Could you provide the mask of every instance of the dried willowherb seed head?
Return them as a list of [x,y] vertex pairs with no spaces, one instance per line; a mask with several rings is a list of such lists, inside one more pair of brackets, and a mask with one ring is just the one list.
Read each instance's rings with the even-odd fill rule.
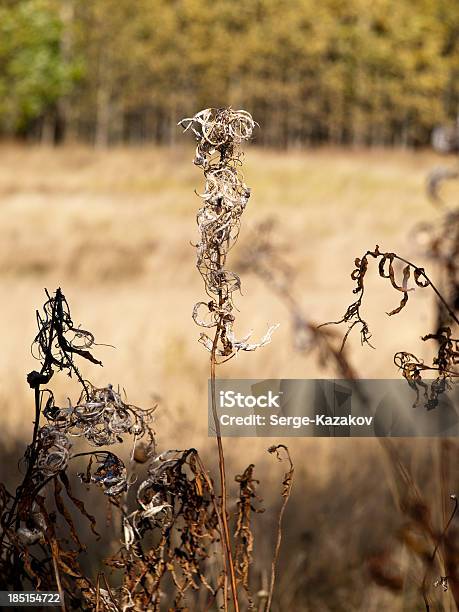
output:
[[44,415],[53,426],[69,435],[83,437],[93,446],[97,447],[114,444],[123,441],[122,434],[132,435],[137,440],[147,437],[149,450],[154,446],[154,437],[151,425],[155,408],[145,410],[124,402],[121,397],[120,392],[115,390],[111,384],[101,388],[96,388],[86,381],[86,387],[75,406],[69,401],[69,406],[65,408],[56,407],[52,395],[49,399],[44,411]]
[[48,425],[41,428],[38,433],[38,450],[37,467],[40,473],[46,478],[57,474],[67,468],[70,455],[71,444],[67,436],[56,428]]
[[[77,456],[86,455],[91,457],[86,475],[82,475],[82,481],[99,483],[108,497],[117,497],[129,487],[125,465],[114,453],[104,450],[70,455],[72,437],[82,437],[91,445],[99,448],[123,442],[123,435],[134,437],[132,458],[138,443],[142,441],[144,454],[147,458],[153,453],[155,441],[151,425],[155,408],[144,410],[123,401],[120,392],[110,384],[99,389],[83,378],[75,362],[75,355],[97,364],[102,365],[88,350],[95,344],[93,334],[75,325],[72,320],[69,306],[62,291],[58,289],[53,296],[46,292],[47,297],[42,314],[37,313],[39,331],[34,340],[32,348],[42,365],[40,372],[29,373],[28,381],[33,388],[40,389],[40,385],[50,380],[55,370],[62,370],[77,377],[82,387],[82,392],[76,405],[68,399],[68,406],[62,407],[56,405],[52,391],[48,389],[41,391],[40,402],[47,396],[43,411],[48,424],[38,430],[35,450],[34,445],[29,446],[26,458],[37,457],[32,475],[35,486],[57,475],[63,478],[70,459]],[[91,473],[93,459],[98,467]]]
[[198,141],[194,163],[203,167],[210,163],[209,157],[218,152],[234,159],[239,159],[240,155],[236,148],[245,140],[249,140],[256,125],[251,115],[247,111],[228,108],[209,108],[201,111],[192,117],[181,120],[179,124],[183,126],[185,131],[191,129]]
[[212,299],[207,302],[198,302],[193,309],[193,319],[198,326],[217,329],[214,341],[205,332],[200,335],[200,342],[210,351],[220,356],[229,358],[241,350],[251,351],[270,342],[273,331],[279,326],[271,326],[259,343],[249,343],[250,333],[240,340],[236,339],[233,328],[235,318],[232,294],[241,289],[241,282],[237,274],[226,269],[227,256],[238,237],[242,215],[250,197],[251,190],[245,183],[239,169],[242,164],[242,154],[240,147],[243,141],[249,140],[256,124],[248,112],[229,108],[216,109],[206,109],[189,118],[183,119],[180,123],[186,131],[190,129],[196,137],[197,145],[194,163],[203,169],[205,180],[205,191],[200,196],[204,202],[196,215],[200,238],[197,246],[197,267],[203,278],[206,292]]
[[[148,601],[162,596],[162,582],[166,569],[174,575],[181,576],[181,583],[177,591],[173,609],[181,609],[185,592],[202,583],[214,597],[221,586],[214,587],[206,576],[207,563],[214,553],[214,548],[221,540],[221,535],[212,482],[207,473],[196,449],[166,451],[156,456],[151,462],[146,479],[139,485],[136,498],[138,506],[136,510],[123,516],[122,549],[109,561],[112,567],[128,569],[133,560],[137,563],[141,550],[148,550],[149,580],[146,585]],[[145,600],[137,599],[138,609],[146,609]],[[134,596],[139,597],[140,589]]]
[[89,465],[86,474],[78,474],[81,480],[87,483],[92,482],[98,484],[103,487],[105,495],[109,497],[116,497],[127,490],[129,486],[126,467],[122,461],[113,453],[109,451],[95,451],[92,455],[96,459],[98,467],[91,475],[91,462]]

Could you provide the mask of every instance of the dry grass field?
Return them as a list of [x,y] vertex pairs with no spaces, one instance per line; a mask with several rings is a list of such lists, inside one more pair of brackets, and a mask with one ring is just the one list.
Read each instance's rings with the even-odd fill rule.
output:
[[[58,150],[4,146],[0,150],[0,268],[2,300],[0,371],[3,427],[24,434],[28,410],[24,373],[34,367],[29,348],[35,329],[35,309],[43,302],[43,288],[62,287],[72,305],[75,319],[95,332],[98,342],[113,345],[117,348],[100,347],[98,353],[106,367],[86,373],[98,384],[110,381],[124,387],[131,401],[143,405],[162,397],[158,420],[176,434],[177,424],[188,418],[189,443],[200,443],[205,417],[207,358],[196,341],[200,331],[191,321],[191,308],[202,296],[201,280],[194,267],[195,212],[200,200],[192,192],[200,189],[200,174],[192,164],[192,149],[161,150],[139,149],[100,153],[81,148]],[[429,153],[324,151],[280,153],[248,149],[245,177],[253,192],[240,237],[241,248],[252,227],[268,216],[277,220],[280,243],[285,245],[284,258],[298,271],[294,289],[310,318],[319,322],[337,318],[351,300],[353,258],[377,244],[423,264],[422,254],[410,235],[414,224],[433,218],[437,213],[424,195],[425,173],[440,161]],[[240,334],[250,329],[261,335],[268,323],[282,323],[272,344],[260,352],[239,357],[220,371],[224,377],[310,377],[331,375],[292,351],[286,312],[263,284],[251,275],[243,276],[243,295],[238,298]],[[363,377],[395,377],[392,354],[401,347],[414,349],[430,318],[431,296],[419,291],[409,308],[391,321],[383,314],[393,305],[394,295],[374,273],[369,294],[368,315],[377,351],[360,347],[358,334],[352,339],[352,356]]]
[[[32,398],[24,377],[35,365],[29,350],[35,331],[35,309],[43,303],[43,289],[61,286],[70,303],[75,321],[92,330],[101,346],[95,349],[105,368],[86,367],[83,374],[97,385],[113,384],[125,388],[130,402],[143,406],[158,403],[156,428],[160,449],[196,446],[211,455],[214,442],[207,439],[207,396],[208,356],[197,342],[200,330],[191,321],[192,306],[203,297],[202,282],[194,266],[195,213],[200,201],[192,192],[201,188],[199,171],[192,165],[193,149],[123,149],[99,152],[83,148],[48,149],[3,145],[0,150],[0,285],[2,312],[0,323],[0,445],[6,453],[16,440],[26,441],[32,426]],[[375,245],[429,267],[411,232],[416,223],[432,219],[438,214],[425,197],[425,177],[432,166],[447,162],[428,152],[343,151],[326,149],[304,152],[270,152],[247,147],[244,178],[253,191],[240,238],[241,250],[252,227],[270,216],[277,221],[279,242],[285,246],[284,256],[297,271],[294,290],[309,318],[321,323],[339,317],[352,300],[351,274],[355,257]],[[407,600],[393,598],[365,581],[362,571],[365,555],[390,537],[387,530],[398,525],[382,455],[377,441],[295,439],[289,443],[297,469],[297,485],[286,530],[287,546],[301,542],[295,557],[285,559],[279,588],[283,600],[301,610],[417,610]],[[333,376],[333,370],[319,368],[316,362],[293,351],[286,309],[261,281],[249,274],[243,276],[243,295],[237,298],[239,333],[264,334],[267,324],[281,323],[272,343],[253,354],[242,354],[220,369],[219,376],[241,378],[300,378]],[[398,298],[376,274],[369,274],[366,312],[376,350],[360,346],[358,332],[350,341],[352,359],[362,377],[399,377],[391,357],[400,349],[427,356],[419,337],[428,330],[432,315],[432,295],[419,289],[399,316],[389,320],[385,313],[396,306]],[[242,439],[227,444],[232,472],[239,472],[251,461],[258,465],[265,499],[276,497],[281,475],[264,451],[271,441]],[[72,382],[56,376],[57,402],[63,402],[72,390]],[[411,444],[418,454],[436,456],[432,442]],[[380,525],[372,524],[372,517],[387,503]]]

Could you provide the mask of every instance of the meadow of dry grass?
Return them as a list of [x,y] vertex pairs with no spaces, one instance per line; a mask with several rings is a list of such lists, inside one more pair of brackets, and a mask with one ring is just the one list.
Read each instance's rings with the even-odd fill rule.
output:
[[[116,150],[103,154],[86,149],[47,150],[4,146],[0,151],[2,162],[0,169],[0,271],[3,308],[0,363],[1,392],[8,416],[5,425],[16,431],[26,415],[24,373],[33,365],[28,348],[35,329],[34,310],[43,300],[43,288],[62,286],[71,303],[77,319],[94,331],[99,342],[115,345],[116,349],[100,347],[99,354],[107,367],[90,373],[97,384],[111,380],[125,387],[131,400],[145,405],[158,393],[166,403],[158,417],[174,427],[181,410],[197,426],[187,434],[199,437],[206,414],[202,407],[206,389],[207,365],[205,356],[196,342],[199,333],[190,320],[192,304],[202,297],[201,281],[194,268],[195,212],[199,202],[192,189],[200,190],[200,176],[191,163],[192,150]],[[246,181],[254,189],[240,239],[242,246],[251,226],[269,216],[278,220],[280,240],[287,245],[286,258],[297,270],[296,290],[308,316],[322,322],[341,314],[351,297],[352,282],[349,277],[355,256],[376,244],[423,262],[408,234],[416,222],[431,219],[436,213],[424,195],[425,174],[439,160],[427,153],[344,152],[325,150],[303,153],[276,153],[249,149],[246,158]],[[227,364],[223,374],[228,377],[303,377],[330,374],[318,371],[314,363],[292,353],[285,311],[257,279],[243,277],[243,295],[238,299],[240,332],[250,328],[263,333],[266,323],[281,322],[281,326],[271,347]],[[390,357],[401,347],[417,347],[419,334],[428,325],[431,296],[420,292],[411,306],[395,320],[384,316],[395,297],[374,274],[374,306],[369,301],[369,321],[375,329],[376,352],[360,348],[357,336],[353,356],[363,376],[374,377],[397,376]]]
[[[35,367],[29,348],[35,331],[35,310],[43,301],[43,288],[62,287],[72,307],[75,320],[94,332],[98,342],[115,346],[95,349],[105,366],[83,372],[97,385],[115,384],[125,388],[130,402],[143,406],[158,402],[156,427],[160,448],[194,446],[212,452],[207,436],[207,396],[208,356],[197,342],[200,330],[191,321],[192,305],[202,298],[202,282],[194,267],[195,212],[200,200],[192,192],[201,187],[191,148],[163,149],[121,149],[100,153],[86,148],[48,149],[3,145],[0,150],[0,288],[2,305],[0,366],[1,444],[6,452],[15,439],[26,440],[31,431],[32,403],[24,375]],[[320,323],[340,316],[351,301],[353,284],[349,276],[356,256],[376,245],[428,266],[409,232],[415,224],[437,216],[424,193],[426,172],[441,161],[432,153],[322,150],[305,152],[268,152],[248,147],[244,174],[253,191],[240,239],[241,249],[251,227],[264,218],[273,217],[278,221],[279,240],[285,244],[285,256],[298,272],[294,287],[307,315]],[[304,588],[315,589],[314,598],[298,610],[411,610],[365,582],[361,574],[364,556],[385,539],[386,517],[379,526],[368,527],[371,515],[391,499],[376,441],[294,439],[289,443],[297,468],[297,487],[286,532],[287,544],[302,542],[279,585],[285,601],[299,602]],[[220,369],[220,376],[240,378],[307,378],[333,375],[332,370],[319,369],[314,360],[293,352],[286,310],[260,281],[248,274],[243,277],[243,296],[238,297],[238,329],[263,334],[268,323],[281,322],[272,344],[252,354],[241,355]],[[432,296],[419,290],[400,316],[389,321],[384,313],[396,306],[397,298],[376,274],[368,276],[367,319],[374,331],[375,351],[360,345],[358,334],[349,342],[354,363],[363,377],[398,377],[391,357],[399,349],[427,355],[418,338],[428,330],[432,315]],[[280,474],[272,469],[272,458],[264,456],[270,440],[232,440],[228,453],[235,473],[251,461],[259,465],[266,499],[276,495]],[[58,404],[71,393],[73,382],[56,378]],[[323,589],[332,589],[343,604],[331,608]],[[292,573],[301,572],[301,584],[294,589]],[[328,561],[318,566],[313,558],[319,551]],[[327,564],[333,565],[334,579],[325,576]],[[355,521],[366,526],[358,535]],[[342,552],[354,550],[352,559]],[[355,584],[366,588],[357,594]]]

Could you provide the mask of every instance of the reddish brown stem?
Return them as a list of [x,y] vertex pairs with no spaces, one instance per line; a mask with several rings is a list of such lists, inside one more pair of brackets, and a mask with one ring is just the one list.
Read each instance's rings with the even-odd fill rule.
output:
[[[235,612],[239,612],[236,578],[235,574],[228,523],[227,506],[227,493],[225,463],[221,433],[216,406],[215,374],[216,364],[216,355],[217,345],[221,326],[219,323],[214,339],[211,354],[210,363],[211,385],[211,401],[212,413],[215,426],[219,459],[219,467],[221,491],[221,516],[223,541],[225,549],[227,566],[229,569],[230,579],[234,608]],[[227,610],[227,595],[226,572],[225,573],[224,604]]]
[[289,465],[289,469],[284,476],[282,496],[283,500],[278,518],[277,527],[277,538],[272,562],[270,582],[267,602],[265,612],[270,612],[274,589],[276,575],[276,571],[282,539],[282,528],[283,518],[287,504],[289,500],[293,484],[293,476],[294,468],[288,448],[284,444],[280,444],[275,447],[271,447],[268,451],[272,453],[275,452],[281,461],[278,451],[281,447],[285,451]]

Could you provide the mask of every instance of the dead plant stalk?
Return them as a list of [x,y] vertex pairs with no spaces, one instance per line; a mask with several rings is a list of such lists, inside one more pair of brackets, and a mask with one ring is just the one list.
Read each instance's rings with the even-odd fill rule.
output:
[[[233,326],[235,320],[232,295],[241,285],[238,275],[226,269],[227,254],[238,238],[241,217],[250,198],[250,190],[245,184],[239,168],[242,164],[240,145],[251,137],[255,124],[250,114],[242,110],[235,111],[230,108],[217,109],[206,109],[180,122],[185,131],[192,130],[197,142],[194,164],[202,168],[205,180],[205,190],[201,196],[203,203],[197,214],[197,222],[201,238],[197,245],[197,267],[203,279],[207,295],[211,298],[209,302],[198,302],[193,309],[193,318],[196,324],[205,328],[216,328],[213,339],[201,332],[200,341],[210,353],[211,408],[215,427],[218,451],[221,492],[221,517],[227,568],[229,572],[234,609],[239,610],[237,583],[228,524],[227,501],[227,490],[224,453],[216,404],[216,366],[227,361],[236,355],[239,350],[252,351],[269,342],[276,326],[271,327],[259,343],[252,344],[248,342],[251,333],[238,341],[234,335]],[[225,571],[224,605],[227,606],[227,580]],[[204,315],[199,314],[204,309]]]

